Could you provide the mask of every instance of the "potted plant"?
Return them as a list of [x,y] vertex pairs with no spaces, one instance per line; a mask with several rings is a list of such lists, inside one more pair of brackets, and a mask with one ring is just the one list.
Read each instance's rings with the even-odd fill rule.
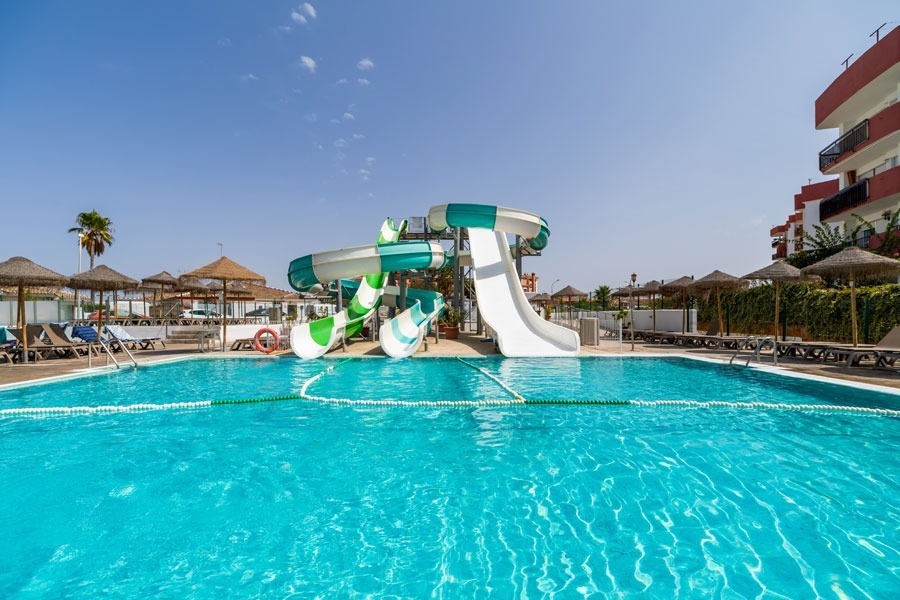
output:
[[464,309],[453,307],[448,305],[444,310],[439,320],[440,328],[446,339],[458,339],[459,335],[459,327],[466,317],[466,313]]

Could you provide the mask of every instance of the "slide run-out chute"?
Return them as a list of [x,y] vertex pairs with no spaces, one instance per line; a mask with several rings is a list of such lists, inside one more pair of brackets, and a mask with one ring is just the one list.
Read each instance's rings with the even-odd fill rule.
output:
[[506,232],[523,237],[536,250],[545,248],[549,237],[549,229],[545,220],[532,213],[510,208],[473,204],[446,204],[432,207],[428,216],[430,227],[439,231],[447,227],[467,227],[479,310],[484,321],[494,330],[499,350],[506,356],[515,357],[550,356],[573,356],[579,354],[580,340],[578,333],[540,318],[531,307],[522,290],[520,278],[513,263]]

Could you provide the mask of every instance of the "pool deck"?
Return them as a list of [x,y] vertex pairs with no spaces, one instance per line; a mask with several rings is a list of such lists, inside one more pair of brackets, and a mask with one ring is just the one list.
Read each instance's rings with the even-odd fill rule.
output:
[[[847,381],[892,388],[900,390],[900,373],[863,367],[847,367],[840,364],[785,358],[779,358],[779,367],[792,371]],[[15,384],[68,375],[84,371],[88,365],[87,359],[64,358],[43,360],[36,363],[20,364],[0,364],[0,385]],[[498,354],[493,342],[473,333],[461,332],[458,340],[441,339],[436,344],[432,335],[417,353],[415,357],[442,356],[482,356]],[[623,340],[621,355],[626,356],[634,355],[659,356],[684,355],[727,361],[734,352],[647,343],[636,341],[632,352],[631,340]],[[165,349],[136,351],[134,355],[139,365],[182,357],[213,356],[222,352],[199,353],[196,344],[170,344]],[[334,350],[327,356],[384,356],[378,342],[354,340],[343,349]],[[604,341],[598,347],[582,346],[581,355],[620,355],[618,341]],[[251,350],[227,351],[226,356],[262,356],[258,352]],[[92,366],[104,368],[108,361],[104,358],[93,358]],[[119,352],[115,357],[122,365],[130,365],[129,357]],[[275,354],[293,357],[291,350],[283,350]],[[747,361],[747,354],[742,354],[741,364]],[[762,363],[771,366],[771,356]]]

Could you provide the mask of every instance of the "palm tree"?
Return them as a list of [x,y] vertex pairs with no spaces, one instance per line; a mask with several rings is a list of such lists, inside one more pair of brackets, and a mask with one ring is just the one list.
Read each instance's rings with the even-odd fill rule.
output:
[[79,213],[76,218],[77,226],[69,229],[68,233],[77,233],[82,247],[88,252],[90,259],[90,269],[94,268],[94,258],[103,254],[107,246],[111,246],[115,240],[112,234],[112,222],[110,218],[101,216],[95,209],[91,211]]
[[599,304],[599,310],[604,311],[609,310],[611,303],[611,288],[606,285],[599,285],[593,292],[595,302]]

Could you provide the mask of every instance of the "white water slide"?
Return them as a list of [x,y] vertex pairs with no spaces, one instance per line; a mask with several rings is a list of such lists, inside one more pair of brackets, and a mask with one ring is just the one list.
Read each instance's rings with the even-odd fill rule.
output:
[[510,357],[548,357],[575,356],[579,353],[580,339],[577,332],[549,322],[537,315],[525,296],[513,262],[506,233],[521,235],[536,249],[543,248],[550,233],[545,221],[532,213],[509,208],[470,204],[449,204],[432,207],[429,213],[429,225],[437,231],[446,227],[467,227],[479,310],[483,319],[495,332],[497,344],[503,355]]

